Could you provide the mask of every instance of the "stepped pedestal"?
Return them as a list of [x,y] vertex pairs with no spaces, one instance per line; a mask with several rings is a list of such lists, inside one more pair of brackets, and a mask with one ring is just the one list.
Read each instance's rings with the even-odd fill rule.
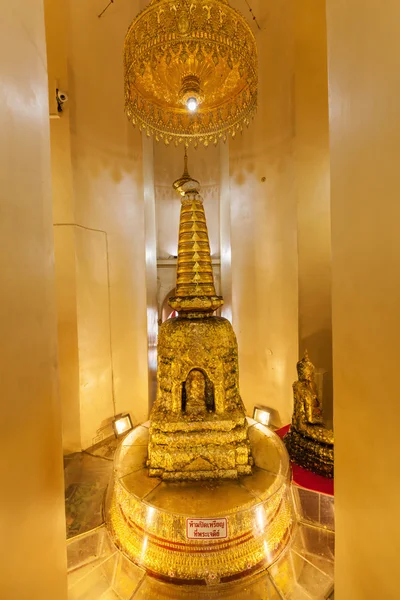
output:
[[107,508],[107,524],[116,545],[129,559],[155,577],[178,583],[213,583],[233,581],[268,568],[286,548],[290,541],[295,528],[290,489],[288,456],[280,439],[264,426],[249,421],[247,431],[255,463],[252,474],[240,476],[234,480],[166,482],[157,477],[149,478],[146,466],[150,422],[136,429],[125,439],[115,457],[114,479],[108,495]]

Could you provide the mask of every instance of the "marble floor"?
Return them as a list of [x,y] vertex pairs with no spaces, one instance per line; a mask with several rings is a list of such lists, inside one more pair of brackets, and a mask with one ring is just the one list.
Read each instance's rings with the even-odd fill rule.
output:
[[64,458],[65,499],[66,511],[67,539],[86,533],[101,525],[104,521],[103,516],[103,500],[106,489],[109,482],[113,466],[113,457],[118,444],[117,440],[113,439],[84,452],[69,455]]

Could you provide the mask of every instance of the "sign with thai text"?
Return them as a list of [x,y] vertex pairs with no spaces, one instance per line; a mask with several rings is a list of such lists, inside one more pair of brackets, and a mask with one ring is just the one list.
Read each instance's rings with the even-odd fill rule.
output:
[[186,523],[186,528],[187,538],[193,540],[211,540],[224,539],[228,538],[227,519],[225,518],[207,519],[187,518]]

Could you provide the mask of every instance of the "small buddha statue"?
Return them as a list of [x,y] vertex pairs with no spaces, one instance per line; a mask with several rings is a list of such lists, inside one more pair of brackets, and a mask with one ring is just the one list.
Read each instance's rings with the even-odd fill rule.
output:
[[315,381],[315,369],[306,352],[302,360],[297,363],[298,379],[293,385],[294,399],[294,410],[290,432],[284,438],[291,460],[300,466],[315,473],[332,478],[334,469],[334,438],[333,431],[325,427]]
[[212,388],[212,384],[202,371],[195,369],[190,372],[190,373],[183,387],[182,394],[182,406],[183,412],[187,415],[203,417],[207,412],[212,412],[214,409],[214,401]]

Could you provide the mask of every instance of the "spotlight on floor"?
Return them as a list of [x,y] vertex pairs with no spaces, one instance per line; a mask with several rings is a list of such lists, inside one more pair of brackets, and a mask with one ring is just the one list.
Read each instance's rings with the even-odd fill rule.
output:
[[113,427],[115,435],[118,438],[124,435],[133,429],[133,427],[130,415],[128,413],[126,414],[118,415],[114,418],[113,423]]
[[274,409],[265,406],[255,405],[253,413],[253,419],[259,423],[271,428],[272,429],[277,429],[280,425],[280,420],[278,411]]

